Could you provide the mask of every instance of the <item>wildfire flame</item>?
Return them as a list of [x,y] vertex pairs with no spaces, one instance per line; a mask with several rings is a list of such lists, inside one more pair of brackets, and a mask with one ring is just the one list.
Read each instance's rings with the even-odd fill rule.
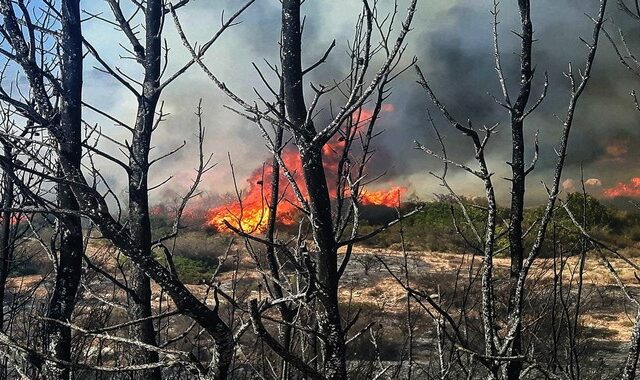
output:
[[[271,189],[270,182],[272,175],[272,165],[265,165],[253,171],[247,180],[247,188],[238,195],[241,201],[237,200],[224,204],[209,210],[207,214],[207,226],[212,227],[218,231],[224,231],[228,229],[226,223],[245,232],[262,232],[266,230],[270,212],[269,202],[271,198]],[[327,177],[331,198],[337,198],[335,185],[338,168],[345,142],[343,138],[338,137],[333,139],[323,147],[323,163]],[[298,203],[285,177],[281,175],[279,201],[277,211],[277,221],[280,225],[289,226],[296,224],[299,214]],[[397,186],[387,190],[365,191],[361,192],[359,199],[361,205],[383,205],[391,207],[397,207],[400,199],[407,190]],[[302,167],[298,152],[294,149],[285,149],[281,156],[284,163],[293,177],[303,195],[308,195],[302,175]],[[373,116],[371,111],[363,109],[354,119],[354,123],[358,127],[366,125]],[[393,112],[394,108],[391,104],[382,108],[382,112]]]
[[640,177],[631,178],[631,180],[627,183],[619,182],[613,187],[604,190],[603,195],[608,198],[629,197],[640,197]]
[[365,205],[382,205],[390,207],[399,207],[399,202],[402,197],[406,192],[406,188],[396,186],[388,190],[383,190],[370,192],[368,191],[364,191],[360,199],[360,204]]

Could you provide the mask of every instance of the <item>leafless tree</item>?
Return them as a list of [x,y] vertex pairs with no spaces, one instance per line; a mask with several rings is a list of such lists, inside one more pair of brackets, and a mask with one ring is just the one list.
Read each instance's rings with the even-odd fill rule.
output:
[[[594,22],[593,35],[589,42],[584,41],[587,48],[587,54],[584,66],[577,75],[571,66],[566,74],[570,82],[570,98],[563,124],[564,128],[557,152],[557,158],[552,184],[546,188],[548,199],[544,215],[532,226],[525,230],[523,217],[527,175],[533,171],[539,154],[537,136],[533,146],[534,158],[532,164],[526,165],[524,128],[527,117],[544,101],[547,92],[548,80],[545,74],[542,93],[536,102],[529,104],[534,77],[533,50],[534,39],[530,0],[517,1],[522,29],[516,33],[521,42],[519,54],[520,62],[520,78],[516,98],[512,96],[503,66],[499,40],[498,24],[499,4],[495,1],[492,12],[494,19],[494,42],[495,66],[503,96],[495,101],[509,114],[512,148],[512,158],[509,164],[513,173],[509,180],[511,187],[510,216],[506,221],[508,245],[500,248],[498,227],[500,223],[492,173],[485,157],[485,150],[498,125],[477,129],[471,122],[460,123],[437,97],[420,69],[416,66],[420,84],[449,124],[472,141],[477,168],[451,161],[447,156],[444,144],[442,153],[437,153],[418,143],[419,148],[441,160],[447,165],[455,165],[480,179],[484,185],[487,203],[483,234],[469,217],[468,212],[464,211],[465,222],[471,231],[475,249],[483,255],[483,262],[481,278],[482,290],[482,327],[484,334],[484,352],[476,352],[467,342],[453,318],[429,297],[418,292],[413,295],[428,304],[446,319],[446,325],[454,331],[452,338],[463,351],[472,352],[473,358],[485,367],[491,378],[520,379],[523,373],[541,369],[535,362],[530,363],[523,338],[524,306],[528,291],[529,273],[545,242],[548,227],[556,208],[569,139],[578,102],[589,81],[605,16],[607,1],[601,1],[598,14],[590,20]],[[493,258],[499,252],[506,249],[510,252],[509,296],[504,321],[501,319]],[[467,207],[447,183],[446,168],[443,175],[437,175],[445,188],[449,189],[463,210]],[[525,239],[530,233],[535,234],[534,242],[526,249]]]
[[[314,95],[309,105],[305,99],[306,75],[324,62],[334,47],[334,42],[316,63],[307,68],[302,67],[302,2],[298,0],[284,0],[282,6],[280,69],[272,65],[278,81],[276,86],[270,84],[258,68],[258,73],[275,100],[271,101],[258,93],[260,107],[236,95],[198,58],[198,53],[182,30],[178,17],[174,12],[174,18],[185,45],[205,73],[239,108],[236,112],[257,124],[279,167],[274,166],[274,179],[279,168],[295,196],[296,206],[305,216],[293,248],[273,240],[273,227],[272,223],[265,239],[227,223],[228,227],[249,241],[266,245],[271,268],[267,283],[271,299],[250,301],[248,311],[255,333],[285,362],[306,377],[321,379],[343,379],[347,377],[346,349],[349,329],[358,317],[344,325],[340,310],[340,279],[347,267],[354,244],[370,236],[359,235],[359,200],[363,187],[367,183],[365,167],[372,152],[371,141],[376,135],[374,127],[388,94],[388,84],[404,71],[401,58],[405,49],[404,42],[413,18],[417,2],[412,0],[396,38],[392,34],[398,12],[397,4],[389,16],[380,16],[376,5],[365,2],[350,46],[351,66],[346,77],[329,86],[309,84]],[[289,332],[282,335],[280,340],[273,337],[264,324],[266,311],[275,306],[280,309],[284,331],[289,331],[288,313],[295,310],[299,323],[291,326],[301,334],[310,335],[312,340],[296,352],[289,348]],[[293,265],[306,286],[289,289],[290,295],[283,295],[278,274],[273,263],[276,250]],[[283,130],[289,136],[301,161],[302,178],[296,178],[281,157]],[[328,172],[323,162],[323,151],[336,135],[343,142],[337,172]],[[316,126],[320,101],[335,91],[343,97],[341,108],[331,108],[329,119],[319,130]],[[306,247],[303,227],[308,223],[313,239],[314,247]],[[353,162],[353,144],[362,141],[362,151],[358,161]],[[278,183],[272,180],[271,207],[277,204]],[[372,99],[372,115],[363,120],[362,107]],[[376,71],[372,67],[374,55],[382,55],[382,63]],[[267,123],[276,128],[274,137],[270,136],[266,128]],[[344,258],[340,263],[338,251],[343,246],[346,250]],[[371,234],[371,237],[394,224],[397,220]],[[315,350],[318,340],[321,347],[320,358]],[[376,34],[380,37],[379,48],[373,40]],[[350,226],[350,234],[344,236]]]
[[[84,364],[72,362],[70,350],[71,332],[89,333],[69,323],[82,273],[84,253],[80,215],[84,215],[96,225],[102,234],[137,265],[132,282],[126,286],[104,272],[100,273],[122,287],[136,302],[132,312],[134,337],[126,341],[144,354],[129,365],[116,371],[137,370],[151,378],[158,378],[165,363],[159,361],[159,354],[167,355],[168,351],[157,347],[150,301],[149,275],[171,296],[180,313],[194,318],[214,339],[216,347],[211,350],[211,364],[207,367],[195,366],[201,374],[215,378],[227,378],[233,354],[234,341],[231,331],[218,315],[217,308],[211,309],[181,283],[168,255],[166,268],[150,254],[154,245],[162,244],[169,236],[157,242],[151,241],[147,182],[151,134],[164,115],[156,115],[156,109],[161,91],[193,65],[194,59],[188,61],[177,71],[161,82],[162,66],[161,30],[165,15],[185,5],[187,1],[172,5],[159,1],[147,2],[143,10],[146,34],[145,46],[138,42],[130,24],[131,18],[125,18],[119,2],[110,2],[117,25],[130,39],[137,59],[145,70],[145,77],[140,90],[100,57],[100,53],[82,36],[79,1],[61,2],[60,9],[48,4],[37,25],[31,22],[34,14],[25,4],[6,1],[1,8],[4,17],[3,34],[12,50],[3,50],[4,57],[20,66],[27,77],[30,92],[34,95],[25,101],[6,91],[2,91],[2,100],[16,109],[37,128],[44,130],[53,138],[58,147],[51,151],[60,156],[54,172],[49,165],[43,165],[41,177],[58,186],[59,205],[52,205],[39,197],[40,202],[55,214],[63,227],[74,221],[75,230],[61,232],[60,257],[57,269],[58,274],[49,312],[44,320],[49,336],[49,352],[41,353],[16,342],[11,343],[20,353],[33,358],[32,363],[37,365],[40,359],[46,361],[47,377],[69,378],[71,368],[85,368]],[[98,108],[85,104],[87,108],[128,129],[133,135],[128,164],[91,144],[91,136],[95,137],[95,127],[86,139],[81,138],[83,129],[81,92],[82,88],[83,46],[91,53],[105,71],[118,80],[136,96],[140,105],[135,125],[131,127]],[[106,196],[98,192],[98,181],[104,179],[94,165],[90,166],[89,178],[95,179],[89,183],[80,165],[84,148],[90,153],[115,162],[123,167],[129,176],[130,182],[128,224],[123,224],[110,213],[105,197],[114,194],[108,187]],[[200,164],[194,185],[185,198],[178,214],[180,216],[188,201],[194,194],[201,177],[210,167],[202,150],[203,129],[200,123]],[[202,50],[202,55],[252,2],[248,1],[228,20],[224,20],[217,34]],[[4,158],[3,170],[14,169],[38,174],[33,170]],[[73,251],[68,252],[72,243],[78,244]],[[43,36],[39,45],[35,35]],[[132,2],[137,14],[139,4]],[[98,138],[110,138],[98,132]],[[96,370],[107,370],[97,365]],[[61,52],[58,64],[57,50]],[[99,269],[87,262],[92,269]]]
[[[59,11],[50,8],[33,20],[28,5],[23,2],[3,1],[0,10],[3,16],[2,35],[12,51],[2,50],[5,57],[17,63],[29,80],[31,96],[22,102],[3,91],[2,98],[32,120],[35,128],[47,128],[57,139],[60,170],[59,174],[63,175],[62,167],[69,166],[79,170],[81,157],[82,42],[79,1],[63,1]],[[77,213],[78,205],[68,184],[61,181],[58,185],[57,195],[59,208],[68,212],[59,215],[59,239],[57,272],[54,290],[49,303],[48,316],[44,334],[49,355],[61,361],[69,361],[71,356],[70,347],[71,333],[69,328],[56,322],[68,320],[73,311],[81,274],[83,244],[81,220]],[[40,27],[47,27],[55,17],[60,24],[60,59],[51,61],[52,46]],[[48,378],[69,378],[69,369],[50,361],[45,367]],[[61,73],[58,79],[54,75],[57,69]]]

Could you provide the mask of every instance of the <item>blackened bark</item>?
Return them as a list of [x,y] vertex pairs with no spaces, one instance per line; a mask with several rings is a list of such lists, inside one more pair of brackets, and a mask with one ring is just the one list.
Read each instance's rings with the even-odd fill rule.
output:
[[[148,186],[149,158],[150,143],[154,124],[156,110],[160,93],[158,89],[161,69],[161,33],[163,12],[161,0],[149,0],[146,5],[145,14],[146,36],[143,65],[145,74],[142,94],[138,101],[138,108],[129,161],[129,227],[131,236],[136,247],[143,255],[151,256],[151,242],[152,238],[149,211]],[[130,312],[130,317],[135,320],[144,320],[132,327],[133,338],[150,345],[157,345],[157,335],[152,322],[151,289],[150,280],[142,268],[134,267],[130,281],[131,286],[136,296],[133,300]],[[138,364],[153,363],[159,360],[157,352],[142,349],[134,356],[134,362]],[[143,379],[161,379],[161,370],[157,368],[152,370],[143,371],[140,375]]]
[[316,133],[313,123],[306,122],[307,116],[303,89],[301,17],[300,12],[301,0],[283,0],[282,5],[282,62],[285,105],[288,119],[295,129],[295,137],[300,152],[304,178],[308,194],[314,240],[317,245],[317,267],[319,299],[322,306],[318,316],[321,332],[326,338],[324,345],[324,364],[323,375],[328,379],[346,379],[345,344],[338,304],[338,289],[337,246],[334,233],[330,198],[323,163],[321,147],[311,143]]
[[[2,207],[3,207],[1,219],[0,244],[0,331],[4,326],[4,321],[5,317],[4,312],[6,285],[7,280],[13,255],[12,228],[12,213],[9,209],[13,208],[15,194],[14,193],[14,185],[9,173],[4,172],[2,178]],[[4,144],[4,158],[9,162],[13,161],[12,150],[10,144]]]
[[302,152],[302,158],[305,182],[309,193],[309,203],[312,218],[314,239],[318,247],[318,263],[317,267],[319,298],[322,305],[319,315],[320,331],[326,338],[324,349],[324,374],[327,379],[346,379],[345,343],[339,310],[338,289],[337,246],[334,238],[330,199],[323,164],[321,151],[314,149]]
[[296,129],[296,137],[300,143],[301,139],[306,142],[311,141],[315,134],[315,130],[312,123],[305,125],[307,113],[304,99],[302,65],[302,36],[300,10],[301,6],[301,0],[284,0],[282,3],[282,52],[281,57],[283,69],[283,81],[285,106],[288,118],[292,123]]
[[[13,234],[16,229],[11,227],[14,222],[13,214],[10,210],[13,206],[15,198],[13,182],[8,171],[12,169],[8,168],[4,170],[2,177],[2,217],[0,234],[0,331],[4,331],[5,327],[5,315],[4,310],[6,294],[6,288],[14,252],[14,238]],[[5,142],[4,147],[4,159],[8,162],[13,162],[12,146]],[[0,367],[0,378],[7,378],[7,360],[2,360]]]
[[[271,194],[269,202],[269,213],[266,236],[267,241],[274,243],[275,239],[276,226],[280,186],[280,165],[277,159],[273,158],[271,166],[272,170],[270,188]],[[280,266],[278,260],[275,244],[269,244],[266,248],[266,252],[269,269],[272,280],[268,285],[272,294],[275,299],[284,298],[284,293],[281,284]],[[290,307],[287,303],[279,303],[277,307],[283,322],[284,322],[279,331],[280,338],[282,346],[287,350],[291,348],[292,332],[292,325],[295,315],[295,310]],[[281,148],[283,139],[283,127],[278,127],[276,133],[274,148],[277,152]],[[283,358],[281,368],[281,380],[289,379],[288,370],[288,363]],[[284,109],[280,112],[284,115]]]
[[[531,83],[533,74],[532,63],[533,28],[530,13],[530,0],[518,0],[521,19],[521,79],[519,96],[511,111],[512,153],[511,167],[512,171],[512,185],[509,233],[510,255],[511,262],[510,267],[510,287],[511,291],[508,308],[509,315],[517,308],[516,301],[517,284],[522,270],[524,257],[523,234],[523,225],[524,203],[526,184],[525,166],[524,117],[531,93]],[[519,379],[522,368],[522,361],[510,361],[507,365],[507,378],[511,380]],[[519,355],[522,348],[521,325],[518,325],[516,338],[513,343],[512,350],[512,355]]]
[[[67,178],[70,172],[61,168],[80,170],[82,150],[81,146],[83,62],[82,47],[82,36],[79,0],[62,0],[61,5],[61,24],[62,32],[60,41],[61,47],[61,84],[62,92],[60,111],[60,123],[58,131],[59,159],[62,174]],[[79,215],[66,214],[59,217],[59,233],[60,237],[55,285],[49,304],[45,326],[45,336],[48,355],[65,362],[71,362],[71,332],[69,327],[56,322],[61,321],[68,322],[73,312],[82,271],[83,241],[81,219]],[[79,205],[68,184],[62,183],[57,185],[59,208],[67,210],[79,210]],[[45,376],[49,379],[70,379],[70,369],[54,363],[46,363]]]
[[[9,172],[11,169],[8,168],[3,171],[2,182],[2,212],[0,243],[0,331],[5,331],[5,309],[6,287],[8,277],[14,255],[14,234],[15,228],[11,228],[14,222],[13,213],[9,210],[13,207],[15,198],[13,181]],[[3,151],[4,159],[8,162],[13,162],[13,156],[11,146],[5,142]],[[0,362],[0,378],[7,378],[7,360],[5,359]]]

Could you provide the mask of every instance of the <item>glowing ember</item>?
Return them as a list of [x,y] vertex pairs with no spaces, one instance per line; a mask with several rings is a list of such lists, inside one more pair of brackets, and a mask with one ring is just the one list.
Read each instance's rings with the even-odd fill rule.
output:
[[[265,232],[269,218],[270,184],[272,169],[270,165],[266,165],[255,170],[247,180],[247,189],[240,194],[241,201],[236,200],[209,210],[207,214],[207,225],[219,231],[228,230],[226,223],[245,232]],[[337,191],[335,187],[337,173],[345,142],[343,137],[337,136],[322,148],[323,160],[329,186],[330,195],[335,199]],[[280,183],[280,189],[277,220],[280,225],[289,226],[294,225],[301,216],[296,206],[298,202],[290,187],[289,182],[281,174]],[[397,207],[400,198],[407,190],[399,187],[394,187],[390,190],[370,191],[364,191],[360,196],[361,205],[384,205],[390,207]],[[282,151],[282,159],[298,185],[303,195],[307,196],[307,190],[303,179],[301,162],[297,150],[289,148]],[[353,115],[352,119],[357,129],[367,126],[373,115],[371,111],[364,109]],[[384,106],[382,112],[390,112],[394,111],[394,106]]]
[[613,187],[604,190],[603,195],[608,198],[627,197],[640,197],[640,177],[636,177],[631,179],[629,183],[620,182]]

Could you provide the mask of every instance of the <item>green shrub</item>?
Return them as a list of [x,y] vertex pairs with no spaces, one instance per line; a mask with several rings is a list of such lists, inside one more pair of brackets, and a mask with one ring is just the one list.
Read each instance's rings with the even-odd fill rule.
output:
[[[425,203],[422,211],[408,218],[402,222],[406,248],[410,250],[424,250],[450,252],[468,252],[473,249],[458,232],[453,224],[454,216],[457,221],[459,228],[469,241],[476,242],[471,229],[461,207],[456,200],[448,196],[439,196],[436,201]],[[362,243],[366,246],[380,248],[388,248],[399,250],[401,246],[400,226],[396,225],[388,230]],[[478,231],[482,236],[487,214],[486,207],[479,200],[462,198],[468,215]],[[374,230],[379,226],[363,224],[360,231],[364,235]],[[419,203],[406,203],[400,212],[405,213],[417,207]],[[505,217],[509,212],[501,207],[499,211],[501,217]]]
[[209,260],[201,259],[196,259],[180,256],[174,256],[173,260],[179,277],[184,283],[191,284],[198,284],[210,280],[212,275],[213,275],[218,264],[216,259]]
[[[173,250],[173,261],[179,276],[186,283],[193,284],[200,283],[204,280],[209,280],[218,266],[229,245],[229,237],[221,235],[212,236],[207,234],[202,231],[192,231],[180,234],[175,241],[175,247],[171,242],[167,242],[168,247]],[[220,273],[231,270],[232,263],[230,259],[223,263],[219,271]],[[163,257],[158,257],[160,261],[164,263]]]

